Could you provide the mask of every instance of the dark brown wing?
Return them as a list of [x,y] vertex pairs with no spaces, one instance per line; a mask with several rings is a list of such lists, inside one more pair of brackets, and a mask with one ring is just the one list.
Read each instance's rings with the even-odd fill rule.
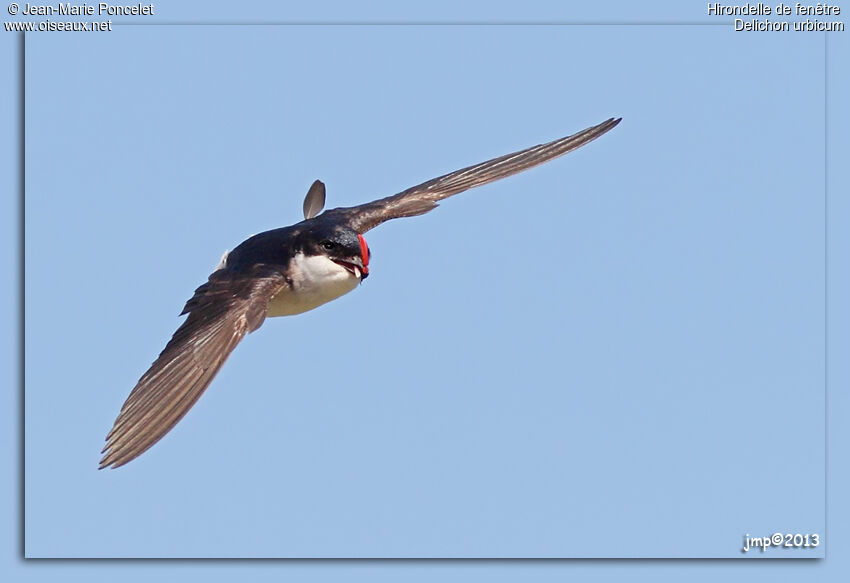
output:
[[160,355],[139,381],[125,402],[107,438],[99,468],[121,466],[143,453],[172,429],[200,397],[233,349],[245,335],[257,329],[265,319],[268,300],[286,284],[283,275],[271,268],[260,266],[251,274],[234,275],[222,270],[214,272],[187,303],[183,313],[189,314]]
[[354,207],[332,209],[322,215],[345,223],[359,232],[363,233],[390,219],[420,215],[437,207],[436,202],[474,187],[507,177],[543,163],[572,151],[603,135],[617,125],[622,120],[612,118],[604,122],[567,137],[509,154],[438,177],[408,189],[398,194]]

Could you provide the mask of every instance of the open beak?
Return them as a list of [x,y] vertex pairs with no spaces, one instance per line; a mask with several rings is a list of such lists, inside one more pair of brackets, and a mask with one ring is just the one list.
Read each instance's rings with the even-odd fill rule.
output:
[[331,259],[336,263],[342,266],[361,281],[366,279],[369,274],[369,262],[371,254],[363,235],[358,233],[358,237],[360,245],[360,256],[347,259]]
[[333,259],[334,262],[340,265],[350,272],[361,281],[367,279],[370,270],[366,264],[365,266],[360,258],[353,258],[350,260]]

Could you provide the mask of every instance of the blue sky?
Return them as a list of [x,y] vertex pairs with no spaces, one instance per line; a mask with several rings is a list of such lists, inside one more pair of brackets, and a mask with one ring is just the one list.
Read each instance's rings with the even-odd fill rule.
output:
[[[829,268],[830,320],[825,324],[824,236],[834,263],[845,249],[839,181],[824,208],[824,38],[816,34],[743,34],[722,26],[254,26],[123,26],[105,36],[36,34],[27,37],[26,246],[26,555],[37,557],[739,557],[743,537],[785,532],[825,534],[825,375],[829,374],[831,411],[841,404],[841,303],[847,269]],[[394,221],[367,234],[373,252],[372,275],[356,292],[305,316],[271,320],[241,344],[203,398],[178,427],[144,456],[117,471],[96,472],[99,446],[125,396],[179,323],[176,313],[224,252],[252,233],[296,222],[308,184],[318,177],[327,184],[330,207],[383,197],[444,172],[582,129],[612,116],[623,116],[623,124],[586,148],[525,174],[452,198],[426,217]],[[521,12],[496,7],[493,20],[714,22],[699,8],[636,13],[613,5],[583,14],[534,3]],[[496,564],[278,564],[305,577],[412,575],[489,577]],[[350,12],[192,12],[187,6],[156,14],[162,21],[352,19]],[[475,12],[382,11],[376,5],[363,19],[468,21]],[[830,116],[830,156],[846,152],[846,113]],[[524,564],[540,578],[562,576],[558,568],[598,575],[592,565]],[[846,66],[846,40],[835,34],[829,40],[829,68]],[[829,103],[846,96],[846,81],[831,74]],[[809,551],[767,552],[764,556],[825,556],[825,546]],[[38,578],[50,567],[13,564],[14,569]],[[832,367],[826,372],[824,337],[829,332]],[[81,579],[101,564],[75,565]],[[205,564],[182,564],[177,570],[211,570]],[[809,566],[825,577],[831,560]],[[845,478],[832,463],[831,480]]]

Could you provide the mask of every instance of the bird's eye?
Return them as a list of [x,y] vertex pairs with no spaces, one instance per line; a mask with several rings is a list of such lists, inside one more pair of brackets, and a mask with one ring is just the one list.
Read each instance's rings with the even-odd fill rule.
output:
[[325,250],[331,250],[335,248],[336,244],[330,240],[326,240],[320,243]]

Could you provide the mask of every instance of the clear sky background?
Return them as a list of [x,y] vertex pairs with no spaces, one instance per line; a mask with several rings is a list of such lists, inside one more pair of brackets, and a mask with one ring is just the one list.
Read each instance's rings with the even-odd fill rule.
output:
[[[408,9],[376,3],[358,10],[328,4],[308,12],[254,5],[249,9],[185,2],[131,22],[602,22],[620,25],[428,26],[116,26],[112,34],[29,34],[26,44],[26,416],[20,419],[20,393],[8,396],[9,467],[15,467],[25,419],[25,486],[9,474],[8,566],[20,578],[49,579],[65,568],[82,580],[180,575],[323,578],[429,577],[594,577],[634,568],[650,579],[691,577],[701,563],[20,563],[23,544],[27,557],[824,557],[827,562],[711,563],[703,575],[831,577],[843,534],[833,516],[847,471],[832,460],[847,436],[836,407],[846,412],[847,354],[847,239],[846,112],[835,105],[847,97],[847,33],[830,36],[826,101],[823,34],[738,33],[705,14],[705,3],[578,9],[541,3]],[[614,115],[625,119],[614,131],[579,151],[516,177],[462,194],[427,216],[390,222],[367,234],[373,252],[372,275],[359,289],[331,304],[295,318],[272,319],[240,345],[205,395],[175,430],[141,458],[115,471],[96,471],[102,440],[129,391],[180,323],[176,313],[222,255],[250,234],[299,221],[303,194],[316,177],[326,182],[330,207],[369,201],[463,166],[577,131]],[[743,537],[776,533],[819,533],[826,543],[815,549],[740,553]],[[824,104],[829,108],[830,198],[824,207]],[[3,97],[14,112],[14,85]],[[18,172],[10,142],[9,175]],[[2,35],[13,56],[18,41]]]

